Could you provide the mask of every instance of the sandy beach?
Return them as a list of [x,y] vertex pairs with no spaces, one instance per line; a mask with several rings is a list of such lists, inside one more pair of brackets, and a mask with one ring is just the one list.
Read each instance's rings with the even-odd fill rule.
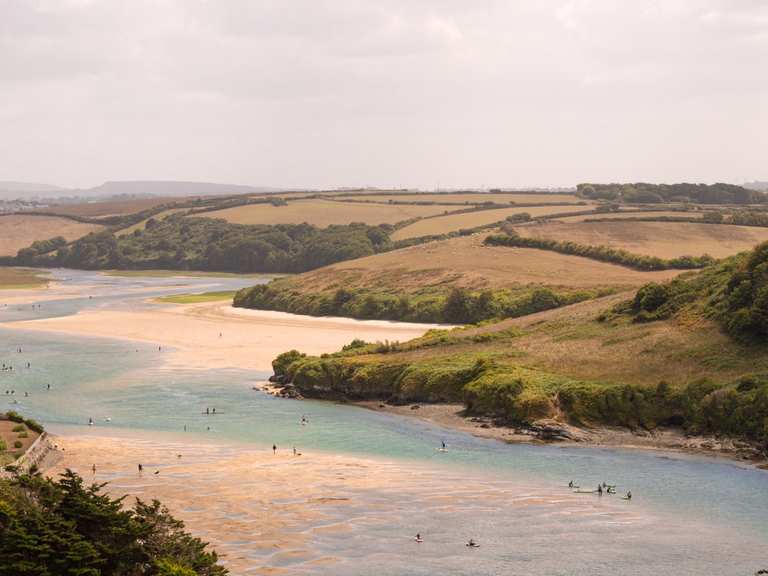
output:
[[414,324],[378,321],[360,321],[343,318],[318,318],[275,312],[239,309],[233,307],[228,303],[214,302],[198,304],[169,304],[134,310],[91,310],[68,316],[7,323],[7,327],[78,335],[121,339],[153,343],[163,347],[168,353],[163,357],[168,368],[236,368],[263,371],[271,371],[271,361],[282,352],[295,349],[311,354],[333,353],[356,338],[368,341],[405,341],[419,336],[435,326],[426,324]]

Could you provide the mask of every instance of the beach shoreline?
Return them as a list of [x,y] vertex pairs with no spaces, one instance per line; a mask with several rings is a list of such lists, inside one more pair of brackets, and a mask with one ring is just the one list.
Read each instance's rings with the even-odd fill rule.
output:
[[[526,444],[630,450],[638,450],[663,454],[681,454],[726,460],[740,465],[768,471],[768,458],[760,454],[756,446],[738,439],[686,434],[681,428],[660,427],[652,431],[603,426],[581,427],[552,420],[537,421],[530,427],[515,427],[500,425],[488,417],[465,416],[463,404],[444,404],[414,403],[399,405],[389,404],[381,400],[337,400],[338,403],[351,405],[378,412],[416,419],[481,438],[513,444]],[[255,383],[254,387],[268,394],[280,395],[281,387],[268,381]]]

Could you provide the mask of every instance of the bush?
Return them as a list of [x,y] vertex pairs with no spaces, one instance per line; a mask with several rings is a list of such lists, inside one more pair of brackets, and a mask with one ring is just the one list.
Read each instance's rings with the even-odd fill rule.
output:
[[13,432],[24,432],[26,429],[24,425],[22,424],[21,424],[14,426],[12,429]]
[[21,441],[17,440],[15,440],[13,445],[15,449],[19,449],[22,448],[23,444]]

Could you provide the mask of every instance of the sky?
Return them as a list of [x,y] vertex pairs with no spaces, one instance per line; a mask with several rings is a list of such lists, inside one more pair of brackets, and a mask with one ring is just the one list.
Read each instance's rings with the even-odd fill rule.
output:
[[604,181],[697,182],[768,180],[768,0],[152,0],[0,0],[0,180],[25,180],[76,187],[94,186],[106,180],[190,180],[290,187],[388,186],[420,188],[562,186]]

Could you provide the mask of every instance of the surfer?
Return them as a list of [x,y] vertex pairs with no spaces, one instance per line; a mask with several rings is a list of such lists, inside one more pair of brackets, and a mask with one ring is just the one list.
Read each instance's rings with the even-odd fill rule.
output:
[[632,495],[631,491],[629,491],[625,494],[627,495],[623,498],[626,500],[631,500],[632,496]]
[[420,533],[417,533],[414,539],[416,541],[414,542],[420,543],[424,541],[422,539]]
[[444,440],[441,440],[441,449],[444,451],[448,450],[446,444]]
[[478,545],[474,540],[475,539],[471,539],[467,542],[466,546],[472,548],[479,547],[479,543]]

